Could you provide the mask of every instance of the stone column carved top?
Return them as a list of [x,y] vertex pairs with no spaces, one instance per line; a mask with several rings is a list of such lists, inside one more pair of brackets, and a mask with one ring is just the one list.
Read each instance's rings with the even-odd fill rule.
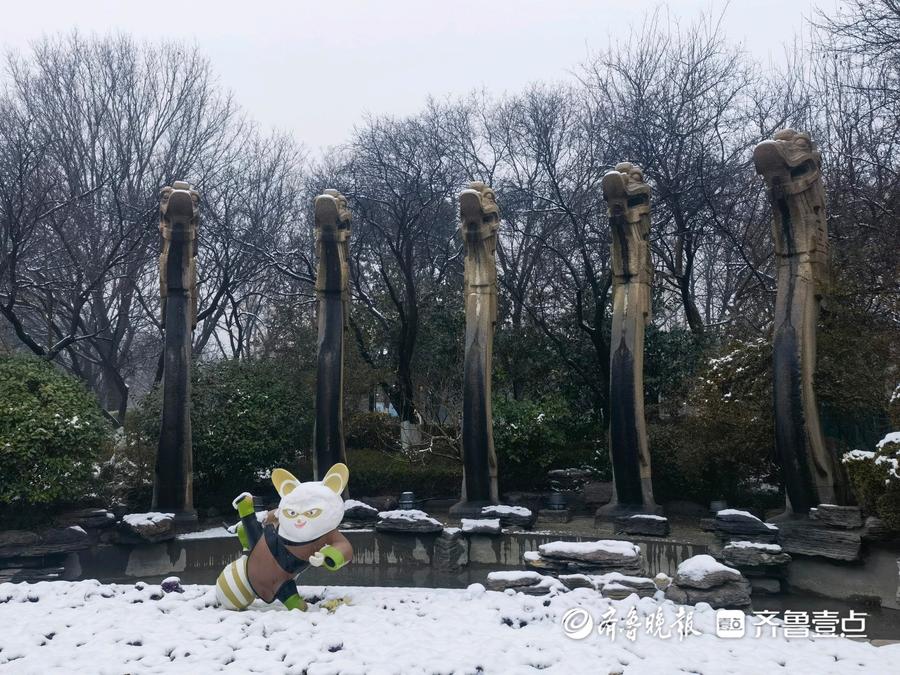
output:
[[613,242],[612,258],[613,284],[639,283],[647,287],[647,306],[643,308],[649,321],[649,289],[653,276],[653,270],[649,244],[650,222],[651,188],[644,180],[642,170],[636,165],[629,162],[621,162],[611,171],[605,174],[601,184],[604,198],[607,203]]
[[[349,240],[351,233],[351,215],[346,198],[335,189],[327,189],[315,199],[315,227],[317,246],[318,268],[316,279],[316,289],[319,295],[335,293],[340,293],[345,302],[349,301]],[[336,279],[326,271],[327,261],[324,253],[325,245],[330,242],[339,243],[340,269],[340,278]]]
[[[827,280],[828,237],[825,215],[825,198],[821,175],[821,155],[809,134],[786,128],[774,134],[772,139],[763,141],[756,146],[753,157],[757,173],[764,178],[773,208],[773,227],[776,256],[785,257],[798,256],[812,265],[813,278],[820,293]],[[791,196],[801,197],[795,202],[800,211],[791,215],[786,200]]]
[[497,272],[495,254],[500,217],[499,209],[493,189],[481,181],[470,182],[470,186],[459,194],[460,212],[460,233],[465,249],[465,264],[464,279],[466,296],[472,293],[491,295],[491,321],[496,322]]
[[[197,306],[197,292],[196,263],[200,194],[185,181],[176,181],[170,186],[165,186],[160,193],[160,221],[159,228],[163,241],[163,245],[159,263],[160,287],[162,302],[162,317],[165,322],[165,302],[169,294],[174,292],[183,294],[190,298],[191,304],[192,327],[196,326]],[[181,255],[180,274],[167,269],[169,254],[173,244],[185,246],[187,255]]]

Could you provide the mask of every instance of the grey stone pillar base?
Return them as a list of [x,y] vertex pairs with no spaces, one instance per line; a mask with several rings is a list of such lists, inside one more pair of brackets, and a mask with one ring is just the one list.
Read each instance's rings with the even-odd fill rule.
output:
[[481,509],[486,506],[496,505],[496,502],[492,502],[487,500],[479,501],[461,501],[451,507],[449,511],[450,516],[456,518],[472,518],[476,519],[481,518]]
[[618,518],[637,514],[650,515],[664,515],[664,511],[662,507],[655,504],[645,505],[633,505],[612,502],[598,508],[595,514],[595,522],[613,522]]

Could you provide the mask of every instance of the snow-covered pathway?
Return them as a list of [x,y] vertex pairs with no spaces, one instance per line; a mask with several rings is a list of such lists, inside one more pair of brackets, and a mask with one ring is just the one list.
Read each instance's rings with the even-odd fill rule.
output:
[[[320,598],[305,614],[258,602],[242,614],[216,608],[211,586],[185,586],[185,592],[164,594],[157,585],[108,585],[84,581],[0,585],[0,671],[22,673],[244,672],[376,675],[382,673],[480,673],[510,675],[521,673],[611,673],[636,674],[701,673],[867,674],[900,672],[900,645],[881,647],[840,638],[792,639],[753,636],[751,629],[741,640],[715,637],[715,612],[703,604],[695,608],[634,596],[622,601],[605,600],[592,590],[581,589],[549,598],[484,591],[480,586],[462,590],[343,587],[300,588],[304,596]],[[599,621],[604,612],[614,612],[621,622],[614,640],[595,631],[580,641],[567,637],[561,626],[562,615],[578,605]],[[679,611],[693,611],[693,628],[703,634],[663,639],[646,631],[645,619],[665,632],[675,626]],[[625,620],[633,606],[632,627],[640,619],[632,641],[627,638]],[[328,612],[322,602],[345,597],[348,603]]]

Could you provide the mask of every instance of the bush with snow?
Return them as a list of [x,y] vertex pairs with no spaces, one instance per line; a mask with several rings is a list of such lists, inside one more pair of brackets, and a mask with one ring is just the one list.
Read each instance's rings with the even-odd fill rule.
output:
[[846,468],[855,494],[863,508],[869,513],[878,516],[889,529],[900,530],[900,432],[893,432],[888,434],[877,443],[874,451],[854,450],[845,454],[842,460]]

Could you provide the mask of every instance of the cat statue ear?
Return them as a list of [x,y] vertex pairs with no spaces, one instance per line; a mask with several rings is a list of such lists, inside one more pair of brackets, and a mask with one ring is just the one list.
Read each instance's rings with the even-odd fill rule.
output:
[[300,484],[297,478],[285,469],[277,468],[272,471],[271,479],[279,496],[283,498],[290,493]]
[[343,492],[347,485],[349,476],[349,471],[346,465],[342,463],[337,463],[331,467],[322,481],[323,484],[334,492],[339,495]]

